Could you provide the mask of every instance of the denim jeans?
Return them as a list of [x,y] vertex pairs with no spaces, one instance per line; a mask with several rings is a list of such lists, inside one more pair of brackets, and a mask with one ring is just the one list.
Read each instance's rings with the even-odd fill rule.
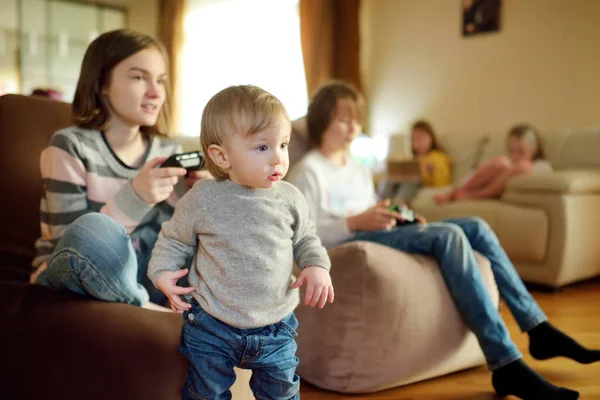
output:
[[483,351],[490,369],[496,369],[523,357],[511,339],[504,323],[493,303],[486,289],[472,250],[477,251],[488,258],[500,293],[520,327],[525,333],[548,319],[525,287],[494,233],[484,221],[478,218],[460,218],[422,225],[410,225],[400,226],[389,231],[367,232],[358,232],[351,240],[362,240],[376,242],[409,253],[416,253],[433,257],[438,261],[443,278],[456,305],[466,324],[475,334]]
[[67,289],[84,296],[88,296],[107,301],[125,303],[140,306],[149,301],[148,289],[157,294],[155,301],[161,302],[159,292],[150,284],[147,288],[139,283],[146,275],[148,255],[136,253],[124,227],[108,216],[100,213],[89,213],[80,217],[69,225],[47,262],[48,268],[39,275],[36,282],[42,285],[58,289]]
[[179,350],[189,360],[189,367],[184,385],[181,390],[182,399],[224,400],[233,398],[229,390],[236,378],[233,367],[253,370],[250,385],[256,400],[299,399],[300,377],[295,373],[298,362],[296,355],[297,346],[295,340],[298,322],[293,313],[289,315],[280,322],[272,325],[251,329],[237,329],[213,317],[204,311],[194,299],[190,311],[184,312],[181,339]]

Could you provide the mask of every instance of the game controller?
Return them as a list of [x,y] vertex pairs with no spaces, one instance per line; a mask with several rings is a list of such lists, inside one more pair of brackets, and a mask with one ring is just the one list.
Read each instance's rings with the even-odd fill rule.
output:
[[204,156],[201,152],[197,151],[191,151],[193,152],[188,152],[171,155],[159,168],[174,167],[178,167],[185,168],[187,172],[199,170],[204,166]]
[[418,223],[417,216],[415,212],[407,207],[402,205],[391,205],[388,209],[397,213],[401,215],[402,219],[397,219],[397,225],[406,225]]

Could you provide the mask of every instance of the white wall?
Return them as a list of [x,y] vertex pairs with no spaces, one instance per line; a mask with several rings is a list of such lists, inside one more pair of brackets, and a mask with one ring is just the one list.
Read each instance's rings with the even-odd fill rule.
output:
[[370,131],[372,135],[388,135],[407,131],[412,121],[422,117],[429,119],[440,133],[461,133],[472,134],[486,132],[503,135],[512,124],[527,120],[542,130],[556,130],[571,126],[600,125],[600,0],[504,0],[500,32],[463,39],[461,32],[461,0],[363,0],[361,18],[361,61],[365,91],[369,101]]

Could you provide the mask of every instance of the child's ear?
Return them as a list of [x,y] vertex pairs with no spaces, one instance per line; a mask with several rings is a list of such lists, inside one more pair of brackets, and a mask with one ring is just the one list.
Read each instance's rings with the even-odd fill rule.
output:
[[228,155],[227,150],[223,147],[219,145],[213,144],[208,147],[208,154],[212,161],[220,168],[224,170],[228,170],[231,166]]

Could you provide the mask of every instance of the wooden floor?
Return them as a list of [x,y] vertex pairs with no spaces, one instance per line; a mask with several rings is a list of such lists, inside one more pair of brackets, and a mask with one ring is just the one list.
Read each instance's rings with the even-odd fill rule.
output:
[[[355,399],[402,400],[441,399],[456,400],[460,399],[481,400],[496,399],[491,384],[491,375],[485,366],[414,384],[369,395],[345,395],[323,391],[303,382],[301,389],[301,399],[306,400],[338,400]],[[596,280],[566,288],[556,294],[532,290],[534,296],[553,324],[566,332],[588,348],[600,349],[600,281]],[[514,320],[505,306],[501,306],[502,315],[515,342],[524,355],[524,360],[538,372],[554,384],[571,388],[581,393],[580,399],[600,399],[600,362],[590,365],[580,365],[571,360],[559,359],[544,361],[536,361],[527,352],[528,341],[527,335],[521,334]]]

